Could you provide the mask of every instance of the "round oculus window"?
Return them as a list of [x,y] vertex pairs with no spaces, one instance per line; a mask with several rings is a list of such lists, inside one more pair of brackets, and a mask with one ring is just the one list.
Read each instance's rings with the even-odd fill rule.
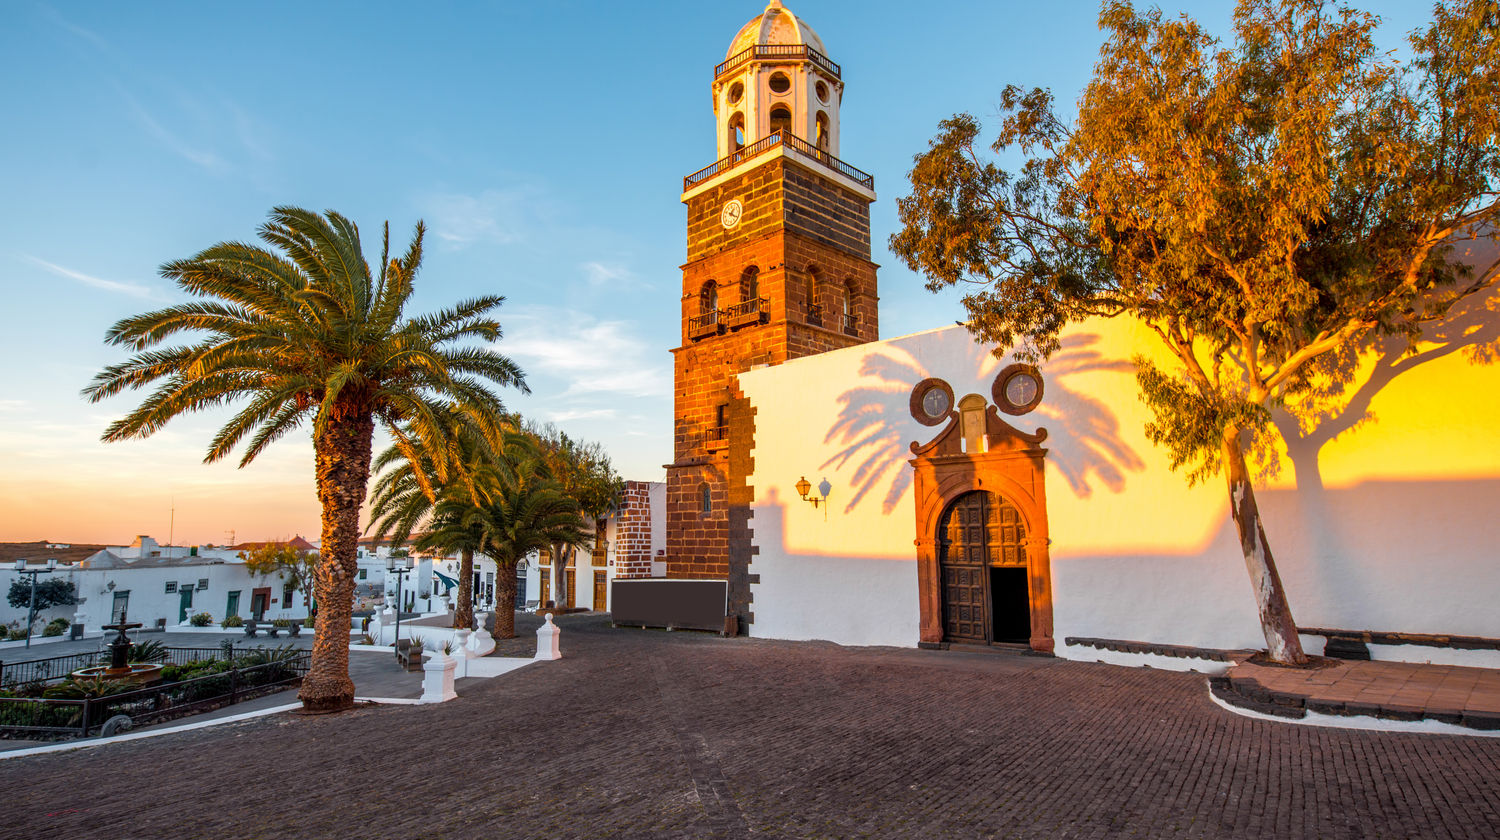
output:
[[768,81],[768,85],[771,91],[778,94],[786,93],[790,88],[791,84],[789,79],[785,74],[777,72],[773,74]]
[[1016,364],[1007,367],[997,376],[992,391],[996,406],[1007,414],[1018,415],[1028,413],[1040,403],[1043,392],[1043,386],[1039,371],[1030,365]]
[[738,104],[742,98],[744,89],[742,83],[736,81],[729,89],[727,97],[730,104]]
[[819,81],[815,86],[816,95],[820,102],[825,104],[828,102],[829,90],[826,83]]
[[928,417],[936,418],[945,415],[950,407],[948,396],[941,388],[932,388],[924,395],[921,402],[923,411]]
[[925,426],[935,426],[945,421],[951,416],[954,403],[954,396],[951,387],[941,379],[929,378],[918,383],[913,389],[910,400],[910,411],[914,419]]

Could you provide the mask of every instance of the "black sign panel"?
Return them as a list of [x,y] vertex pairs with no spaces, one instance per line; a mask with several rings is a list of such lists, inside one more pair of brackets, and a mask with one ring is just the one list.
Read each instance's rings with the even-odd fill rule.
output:
[[727,581],[718,580],[618,579],[611,582],[611,617],[614,624],[677,629],[693,629],[723,632],[727,613]]

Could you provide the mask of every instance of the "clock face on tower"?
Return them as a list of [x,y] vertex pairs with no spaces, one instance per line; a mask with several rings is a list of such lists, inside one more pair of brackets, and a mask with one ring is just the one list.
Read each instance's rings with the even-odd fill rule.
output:
[[727,229],[732,228],[737,225],[743,213],[743,207],[741,202],[737,199],[732,199],[723,206],[721,213],[721,223],[723,227]]

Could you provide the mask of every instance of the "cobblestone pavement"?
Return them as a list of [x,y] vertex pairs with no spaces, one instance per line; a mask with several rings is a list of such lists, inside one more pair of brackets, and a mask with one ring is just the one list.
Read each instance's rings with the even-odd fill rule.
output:
[[639,837],[644,838],[836,837],[923,838],[1494,838],[1500,835],[1500,739],[1335,730],[1242,718],[1211,704],[1203,676],[1004,654],[861,649],[610,628],[605,618],[562,617],[564,659],[478,683],[455,701],[435,706],[368,707],[329,717],[282,715],[97,749],[0,761],[4,808],[0,837],[423,838]]

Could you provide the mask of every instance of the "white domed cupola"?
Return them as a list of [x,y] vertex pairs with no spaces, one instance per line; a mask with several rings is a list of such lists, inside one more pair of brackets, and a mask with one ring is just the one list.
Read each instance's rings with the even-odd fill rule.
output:
[[724,158],[775,133],[790,134],[837,158],[839,147],[839,108],[843,87],[840,67],[827,57],[822,41],[813,29],[782,5],[781,0],[770,0],[764,12],[746,23],[731,42],[723,63],[716,68],[713,86],[714,106],[718,129],[718,158]]

